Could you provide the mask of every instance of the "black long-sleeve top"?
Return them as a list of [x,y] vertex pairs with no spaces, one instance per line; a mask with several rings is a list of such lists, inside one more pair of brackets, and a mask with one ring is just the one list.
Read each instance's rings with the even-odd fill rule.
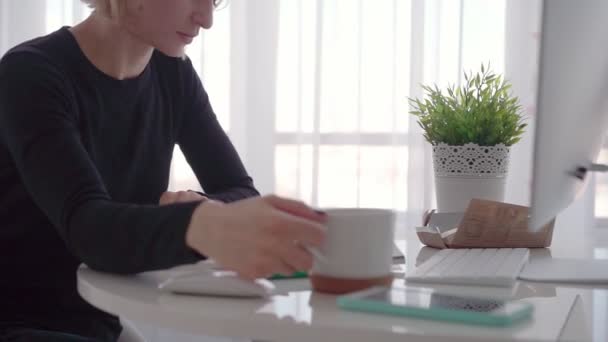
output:
[[201,257],[185,245],[185,232],[197,202],[158,206],[159,197],[167,189],[172,155],[175,144],[179,145],[208,197],[226,202],[259,195],[230,141],[218,123],[206,93],[189,60],[169,57],[156,51],[144,71],[137,78],[117,80],[101,72],[84,55],[70,31],[65,27],[51,34],[25,43],[9,51],[0,61],[0,254],[0,303],[0,318],[19,312],[52,313],[60,308],[77,312],[96,312],[76,294],[75,272],[80,262],[98,270],[120,273],[133,273],[170,267],[177,264],[193,262]]

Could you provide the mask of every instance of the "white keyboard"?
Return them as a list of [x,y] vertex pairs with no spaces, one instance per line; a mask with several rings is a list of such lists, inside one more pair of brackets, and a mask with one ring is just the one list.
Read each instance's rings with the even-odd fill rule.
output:
[[490,286],[512,286],[516,281],[524,265],[528,262],[529,252],[527,248],[481,248],[477,249],[443,249],[436,253],[428,260],[411,272],[406,272],[406,281],[417,282]]

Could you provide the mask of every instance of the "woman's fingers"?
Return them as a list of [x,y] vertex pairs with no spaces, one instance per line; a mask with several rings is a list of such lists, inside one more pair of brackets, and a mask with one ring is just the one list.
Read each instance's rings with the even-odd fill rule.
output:
[[319,223],[285,213],[279,213],[276,218],[274,233],[278,237],[285,243],[289,243],[296,241],[309,246],[320,246],[324,239],[325,235],[325,227]]
[[318,218],[322,220],[322,215],[298,201],[286,200],[275,196],[250,198],[225,204],[216,203],[212,200],[203,202],[193,213],[186,235],[186,244],[200,253],[213,259],[222,267],[235,271],[243,278],[250,279],[270,276],[277,273],[289,275],[296,271],[310,270],[312,263],[312,257],[305,247],[320,246],[325,236],[325,228],[321,221],[310,218]]
[[175,192],[164,192],[161,196],[159,200],[159,205],[166,205],[175,202],[177,195]]
[[268,278],[276,274],[286,275],[290,275],[297,271],[296,269],[279,258],[268,257],[261,260],[255,262],[241,270],[242,271],[237,270],[237,272],[241,277],[246,279],[253,280],[259,278]]
[[208,198],[197,193],[193,191],[181,191],[175,192],[167,191],[162,194],[159,201],[159,205],[165,205],[175,203],[180,203],[207,200]]
[[264,198],[267,202],[275,208],[288,213],[292,215],[319,222],[325,222],[326,216],[322,211],[316,210],[308,206],[304,203],[300,201],[283,198],[275,195],[264,196]]
[[282,260],[292,268],[297,271],[307,271],[311,269],[313,264],[313,256],[298,243],[297,242],[293,242],[292,246],[286,246],[280,249],[281,256]]

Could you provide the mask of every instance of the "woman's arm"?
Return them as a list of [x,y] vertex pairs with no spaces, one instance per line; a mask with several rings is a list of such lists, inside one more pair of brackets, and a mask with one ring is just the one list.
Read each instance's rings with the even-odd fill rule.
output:
[[252,178],[247,173],[233,145],[218,122],[209,101],[208,96],[189,60],[184,62],[184,103],[181,124],[178,136],[178,142],[187,160],[204,190],[206,197],[223,202],[230,202],[259,195],[253,184]]
[[[178,138],[178,142],[210,200],[202,203],[193,214],[186,236],[188,246],[214,260],[224,268],[233,270],[245,278],[252,279],[269,276],[276,273],[291,274],[297,270],[306,270],[312,268],[312,255],[300,245],[319,246],[323,238],[323,224],[325,217],[303,203],[271,195],[260,197],[233,146],[219,124],[200,81],[188,60],[184,69],[184,90],[182,118]],[[187,193],[182,193],[180,198],[187,200]],[[180,194],[169,194],[179,200]]]
[[142,206],[116,202],[111,199],[96,168],[82,144],[67,85],[60,69],[42,57],[28,52],[9,55],[0,62],[0,141],[9,151],[23,183],[32,199],[54,225],[70,251],[83,262],[96,269],[121,273],[132,273],[169,267],[182,263],[194,262],[199,258],[195,252],[186,246],[185,233],[198,202],[176,204],[165,206]]

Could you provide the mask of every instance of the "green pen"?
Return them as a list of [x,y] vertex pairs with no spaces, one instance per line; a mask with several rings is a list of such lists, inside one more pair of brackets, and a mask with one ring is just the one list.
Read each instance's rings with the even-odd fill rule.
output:
[[271,280],[290,279],[308,278],[308,273],[305,271],[298,271],[296,272],[295,272],[290,275],[275,274],[270,277],[269,279]]

